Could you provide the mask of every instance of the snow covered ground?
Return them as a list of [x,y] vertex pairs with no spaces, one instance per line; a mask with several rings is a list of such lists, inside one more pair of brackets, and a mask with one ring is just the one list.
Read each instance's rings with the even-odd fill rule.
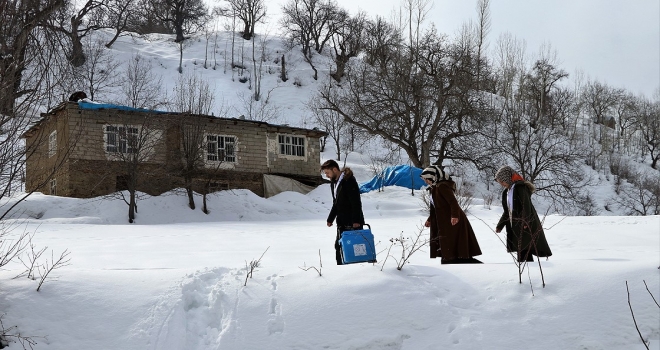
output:
[[[408,189],[391,188],[362,195],[366,220],[373,226],[379,263],[335,266],[333,244],[335,229],[324,225],[331,199],[327,184],[306,195],[285,192],[267,200],[242,190],[220,192],[209,197],[210,215],[188,209],[185,196],[173,194],[139,200],[136,224],[127,224],[127,206],[121,200],[60,198],[35,194],[17,206],[14,233],[34,232],[33,242],[37,248],[49,247],[40,262],[70,250],[71,265],[55,270],[37,293],[38,281],[16,277],[26,269],[17,260],[0,270],[0,307],[4,328],[16,326],[18,332],[39,342],[33,349],[64,350],[179,350],[348,349],[352,350],[441,349],[644,349],[631,316],[625,284],[628,280],[632,306],[639,329],[654,350],[660,348],[660,310],[643,284],[660,300],[660,217],[610,216],[579,217],[547,216],[544,226],[554,256],[541,262],[546,285],[543,289],[538,264],[531,265],[519,285],[517,267],[493,230],[502,208],[488,208],[477,200],[468,214],[484,254],[479,258],[485,265],[440,265],[440,261],[429,259],[427,250],[417,252],[400,272],[394,260],[401,252],[395,246],[386,260],[390,238],[416,235],[426,216],[418,190],[413,198]],[[320,82],[312,80],[310,67],[291,51],[285,52],[277,39],[268,48],[263,88],[279,111],[276,122],[311,128],[308,112],[303,108]],[[120,38],[110,53],[125,67],[135,53],[143,54],[162,78],[162,86],[170,95],[177,79],[178,47],[167,36],[153,36],[151,41],[128,37]],[[184,52],[184,71],[203,75],[216,87],[216,111],[228,107],[232,118],[244,113],[240,95],[252,92],[225,70],[222,58],[215,70],[202,68],[206,42],[200,37],[190,41]],[[370,179],[367,159],[354,152],[348,157],[360,183]],[[286,84],[278,80],[276,58],[285,53],[290,79]],[[264,254],[260,265],[246,284],[246,264]],[[117,100],[116,92],[98,93],[98,103]],[[222,34],[217,56],[225,56],[229,36]],[[604,199],[613,192],[606,182],[597,191]],[[322,79],[327,79],[328,65],[319,64]],[[322,160],[334,158],[329,144]],[[321,267],[322,277],[313,268],[305,272],[301,267]],[[21,349],[21,344],[11,343],[8,349]],[[9,199],[0,209],[6,209],[15,199]]]
[[[531,265],[519,285],[517,268],[493,230],[502,208],[474,204],[468,216],[481,244],[483,265],[440,265],[439,260],[428,259],[428,250],[417,252],[400,272],[393,258],[385,259],[390,238],[415,235],[425,216],[418,190],[413,198],[409,189],[393,187],[363,195],[365,215],[376,237],[378,264],[334,265],[333,229],[324,225],[331,201],[327,184],[306,195],[286,192],[265,200],[247,191],[224,191],[210,197],[210,215],[187,208],[185,197],[174,195],[146,198],[139,202],[137,224],[127,224],[127,206],[119,200],[75,199],[35,195],[18,205],[17,234],[26,229],[35,233],[33,240],[39,247],[48,246],[48,259],[67,249],[71,252],[71,265],[54,271],[37,293],[37,281],[14,277],[26,269],[18,262],[0,271],[0,304],[5,312],[4,327],[16,326],[23,336],[32,336],[38,343],[34,349],[160,349],[210,350],[215,349],[616,349],[644,349],[633,322],[627,301],[626,280],[630,287],[631,302],[641,333],[656,350],[660,344],[660,311],[646,289],[644,280],[657,300],[660,296],[660,217],[575,217],[547,216],[544,225],[554,256],[541,262],[546,285],[543,289],[538,264]],[[246,285],[247,264],[265,254]],[[322,260],[321,277],[313,268],[305,272],[301,267],[320,267],[319,250]],[[401,251],[394,247],[390,253],[397,258]],[[8,349],[22,349],[15,342]]]

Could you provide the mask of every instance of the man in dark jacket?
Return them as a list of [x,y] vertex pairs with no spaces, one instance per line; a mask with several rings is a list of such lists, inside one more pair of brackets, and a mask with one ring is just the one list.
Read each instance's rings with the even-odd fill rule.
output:
[[327,219],[327,226],[331,227],[336,218],[337,228],[337,234],[335,242],[336,260],[338,265],[342,265],[341,247],[340,249],[339,241],[342,232],[347,230],[362,229],[365,222],[362,210],[359,187],[357,182],[350,168],[345,168],[340,171],[339,166],[335,160],[328,160],[322,164],[321,169],[325,175],[331,182],[331,189],[333,200],[332,208]]

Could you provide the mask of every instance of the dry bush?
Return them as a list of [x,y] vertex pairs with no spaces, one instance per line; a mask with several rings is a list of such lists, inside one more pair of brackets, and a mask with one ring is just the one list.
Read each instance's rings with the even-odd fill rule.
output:
[[313,266],[307,267],[305,263],[304,263],[303,267],[298,267],[304,271],[308,271],[312,269],[313,269],[317,272],[319,276],[322,276],[322,262],[320,248],[318,253],[319,255],[319,267]]
[[247,284],[248,278],[252,278],[254,270],[259,267],[260,267],[260,262],[263,257],[268,250],[269,246],[262,254],[259,259],[250,261],[249,264],[246,260],[246,278],[244,284],[245,287]]
[[[397,270],[402,270],[403,266],[409,261],[412,255],[424,247],[429,244],[429,239],[424,237],[424,226],[420,225],[416,234],[412,236],[404,237],[403,232],[397,237],[389,239],[391,243],[387,253],[387,255],[380,270],[382,271],[387,260],[390,256],[397,264]],[[390,254],[392,249],[395,245],[401,249],[401,256],[398,258]]]

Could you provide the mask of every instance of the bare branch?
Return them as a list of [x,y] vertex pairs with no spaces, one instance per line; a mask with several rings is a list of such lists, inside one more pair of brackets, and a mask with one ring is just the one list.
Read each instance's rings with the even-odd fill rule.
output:
[[314,266],[306,267],[304,264],[304,267],[298,267],[304,271],[308,271],[308,270],[312,269],[316,270],[319,276],[322,276],[322,268],[321,253],[319,248],[319,262],[320,266],[321,267],[317,268]]
[[660,308],[660,304],[658,304],[658,302],[653,295],[649,289],[647,284],[646,283],[644,279],[643,281],[644,283],[648,292],[651,296],[657,306]]
[[628,303],[631,313],[635,327],[639,335],[639,336],[647,350],[649,350],[649,345],[647,341],[645,340],[640,331],[636,321],[631,303],[630,297],[629,286],[628,288],[628,283],[626,280],[626,287],[628,298]]
[[70,259],[69,257],[70,253],[67,248],[65,251],[61,253],[60,257],[56,261],[54,258],[53,251],[52,253],[50,265],[47,259],[42,268],[38,268],[40,275],[40,281],[36,290],[38,292],[50,273],[54,270],[70,265]]
[[244,286],[248,285],[247,284],[248,278],[252,278],[253,273],[256,268],[260,267],[260,262],[263,257],[268,250],[269,246],[262,254],[259,259],[255,260],[252,260],[249,264],[246,260],[246,272],[247,270]]

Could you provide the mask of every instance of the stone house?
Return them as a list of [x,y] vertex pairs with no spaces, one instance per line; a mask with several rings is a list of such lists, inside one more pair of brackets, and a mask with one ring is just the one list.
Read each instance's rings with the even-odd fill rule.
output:
[[323,182],[320,172],[320,138],[328,134],[322,131],[306,129],[241,119],[143,110],[114,105],[81,102],[65,102],[41,116],[40,120],[23,134],[28,152],[26,162],[26,191],[37,191],[53,195],[84,198],[105,195],[130,188],[153,195],[158,195],[169,190],[182,187],[189,182],[195,192],[204,193],[225,189],[249,189],[260,196],[264,195],[264,174],[280,175],[314,187]]

